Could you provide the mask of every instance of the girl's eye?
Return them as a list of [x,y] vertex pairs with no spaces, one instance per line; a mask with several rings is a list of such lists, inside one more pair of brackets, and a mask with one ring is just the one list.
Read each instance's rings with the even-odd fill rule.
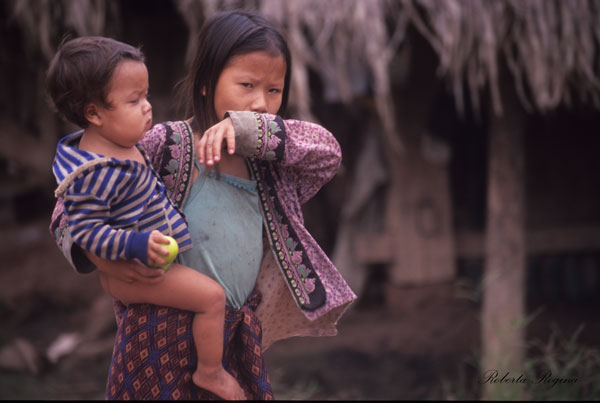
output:
[[273,94],[279,94],[283,91],[281,89],[277,88],[272,88],[274,89],[270,89],[269,92]]
[[246,88],[252,88],[252,84],[250,83],[241,83],[242,86]]

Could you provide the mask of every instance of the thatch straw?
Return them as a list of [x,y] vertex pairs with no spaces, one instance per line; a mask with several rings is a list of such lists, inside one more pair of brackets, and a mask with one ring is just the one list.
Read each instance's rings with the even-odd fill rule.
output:
[[[489,92],[493,113],[502,115],[501,82],[500,75],[501,63],[505,63],[512,76],[514,86],[524,108],[528,110],[548,111],[562,103],[569,104],[576,93],[583,101],[591,100],[600,108],[600,54],[600,0],[442,0],[295,0],[291,2],[276,0],[256,0],[251,3],[233,0],[208,0],[201,2],[205,16],[223,8],[248,7],[257,9],[285,27],[295,59],[293,91],[295,96],[292,102],[301,118],[310,118],[308,82],[308,68],[318,73],[325,85],[325,98],[347,102],[365,93],[370,84],[373,89],[377,110],[384,129],[386,143],[396,149],[402,149],[397,135],[391,94],[389,65],[394,54],[402,43],[408,24],[414,26],[430,44],[439,57],[439,75],[449,81],[459,111],[464,111],[464,88],[468,89],[472,105],[476,112],[481,108],[481,94]],[[198,7],[198,3],[188,0],[179,0],[180,10],[189,19],[189,7]],[[197,19],[193,25],[202,23]]]
[[11,4],[12,16],[21,27],[28,45],[26,50],[33,51],[40,51],[45,59],[50,60],[56,52],[57,45],[62,38],[57,37],[63,32],[71,30],[78,36],[91,35],[101,35],[105,32],[106,22],[115,16],[115,3],[111,1],[99,0],[9,0]]
[[499,59],[503,58],[512,74],[518,95],[525,108],[546,111],[554,108],[563,102],[568,104],[576,91],[584,101],[591,97],[598,107],[599,73],[600,29],[600,3],[596,0],[501,0],[490,1],[472,0],[416,0],[405,2],[412,23],[428,40],[440,57],[440,72],[451,80],[458,106],[463,107],[462,87],[464,82],[468,84],[475,107],[479,107],[479,92],[489,85],[493,109],[496,114],[502,114],[498,72]]
[[[389,64],[404,38],[407,27],[411,24],[426,38],[439,57],[439,73],[450,81],[458,108],[464,109],[463,87],[467,86],[474,108],[480,108],[480,94],[488,89],[495,114],[502,114],[499,71],[501,61],[505,63],[512,75],[519,98],[525,108],[546,111],[571,100],[575,94],[585,101],[591,100],[600,108],[600,0],[303,0],[286,1],[276,0],[206,0],[202,1],[176,0],[179,9],[190,30],[190,47],[194,45],[193,39],[204,18],[218,10],[236,7],[257,9],[286,29],[295,58],[293,90],[295,95],[293,105],[301,118],[310,117],[310,100],[308,86],[308,70],[312,69],[320,75],[325,85],[325,98],[347,102],[365,93],[369,87],[373,89],[377,108],[389,144],[399,149],[390,86]],[[117,14],[118,2],[98,0],[10,0],[13,16],[22,27],[31,49],[39,49],[47,59],[54,53],[59,31],[71,30],[78,35],[99,35],[104,33],[107,22]]]

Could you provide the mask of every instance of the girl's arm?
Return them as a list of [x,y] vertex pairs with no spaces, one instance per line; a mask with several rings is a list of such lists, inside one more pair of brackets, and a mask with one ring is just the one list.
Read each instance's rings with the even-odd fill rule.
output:
[[[263,115],[258,118],[265,121],[264,129],[267,147],[266,153],[270,153],[275,156],[276,162],[275,166],[279,166],[282,179],[295,185],[299,203],[303,204],[309,200],[328,182],[335,176],[341,163],[341,149],[335,137],[327,130],[318,124],[295,120],[284,120],[272,115]],[[259,158],[269,160],[270,158]],[[275,146],[275,150],[270,149]]]
[[89,260],[98,268],[98,270],[110,276],[129,283],[136,282],[149,285],[161,282],[165,273],[162,269],[150,268],[135,260],[110,260],[101,258],[84,250],[84,253]]
[[166,125],[161,123],[156,125],[147,131],[145,135],[139,143],[142,148],[146,153],[150,160],[152,166],[154,170],[159,171],[162,163],[167,133],[167,129]]
[[224,144],[230,154],[234,149],[236,154],[276,163],[286,182],[294,182],[300,204],[309,200],[326,183],[333,178],[341,162],[341,150],[338,142],[328,130],[317,124],[295,120],[283,120],[280,116],[245,111],[239,112],[229,111],[226,119],[206,131],[198,145],[199,162],[209,165],[217,161]]

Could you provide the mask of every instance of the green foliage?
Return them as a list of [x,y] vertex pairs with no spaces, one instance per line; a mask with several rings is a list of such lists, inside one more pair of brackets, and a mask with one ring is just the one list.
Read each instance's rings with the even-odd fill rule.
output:
[[536,343],[532,346],[540,352],[528,360],[527,365],[532,381],[529,389],[531,399],[538,400],[600,400],[600,350],[579,343],[578,339],[585,325],[581,325],[570,337],[565,337],[556,326],[545,344]]
[[[506,375],[505,382],[499,382],[493,385],[490,400],[523,400],[548,401],[600,400],[600,350],[577,341],[585,325],[581,325],[570,337],[565,337],[556,325],[545,342],[533,342],[529,344],[529,356],[524,361],[521,373],[513,373],[499,370],[497,379],[501,379]],[[472,356],[458,365],[456,376],[453,380],[442,379],[443,399],[448,400],[475,400],[480,398],[483,388],[484,371],[480,369],[476,352]]]

